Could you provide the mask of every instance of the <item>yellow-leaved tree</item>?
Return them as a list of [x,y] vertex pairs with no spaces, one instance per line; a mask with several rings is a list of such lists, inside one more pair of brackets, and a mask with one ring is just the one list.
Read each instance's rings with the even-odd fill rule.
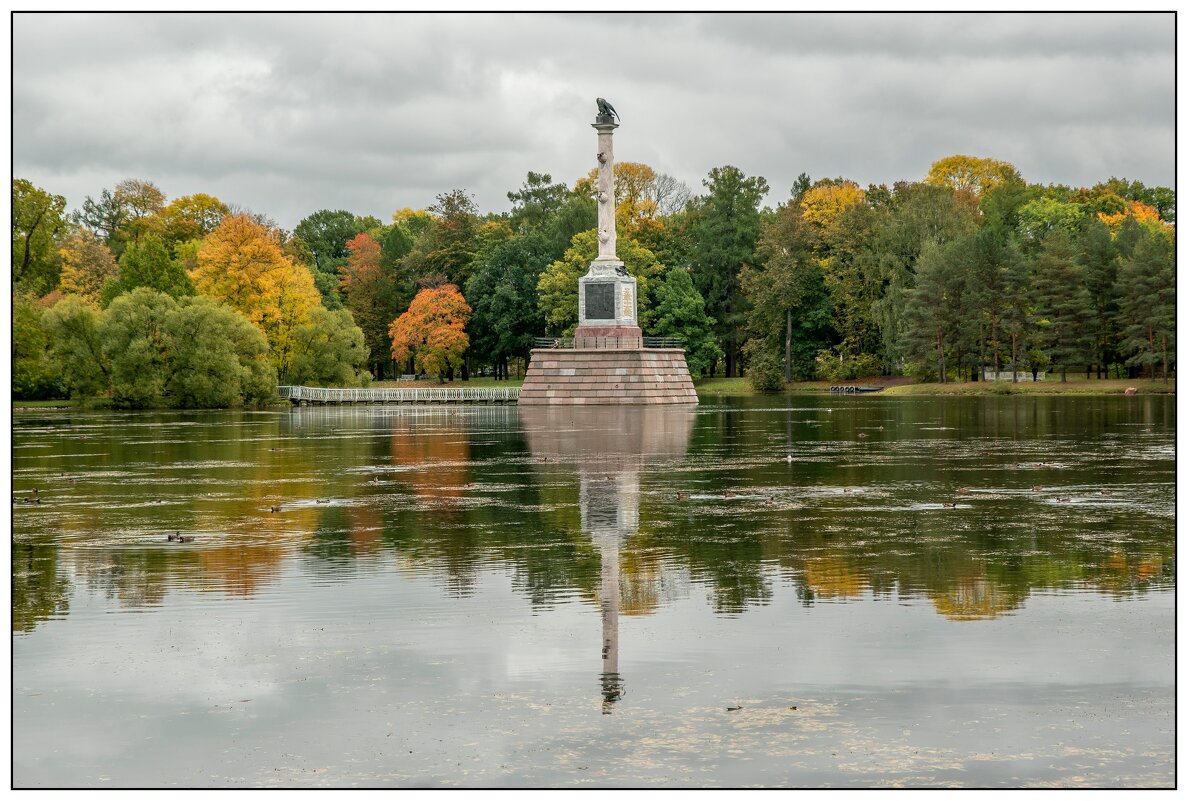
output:
[[296,264],[283,253],[275,232],[241,214],[227,216],[203,241],[197,253],[197,265],[189,274],[198,292],[226,303],[238,311],[263,332],[269,343],[272,360],[283,380],[292,363],[295,331],[322,301],[308,268]]
[[110,250],[100,237],[85,228],[78,227],[71,230],[62,240],[59,250],[61,265],[60,287],[63,293],[79,295],[97,308],[100,304],[100,295],[104,285],[118,276],[117,262]]
[[864,201],[865,193],[855,182],[846,180],[820,182],[804,192],[800,202],[802,220],[826,230],[831,229],[839,216],[847,209]]
[[943,158],[933,163],[924,179],[925,183],[947,187],[958,192],[967,192],[980,197],[985,191],[1006,181],[1020,179],[1019,173],[1014,165],[1004,161],[958,154]]

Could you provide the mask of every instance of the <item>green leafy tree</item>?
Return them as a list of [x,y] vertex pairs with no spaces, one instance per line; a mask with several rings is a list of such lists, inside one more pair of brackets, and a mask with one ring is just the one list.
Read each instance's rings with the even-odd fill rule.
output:
[[192,297],[183,299],[174,310],[166,315],[163,328],[169,347],[164,391],[168,404],[184,408],[219,408],[269,403],[275,396],[276,373],[268,357],[267,341],[261,332],[236,311],[209,298]]
[[118,257],[123,250],[117,241],[116,234],[128,214],[109,189],[103,188],[97,200],[89,196],[85,197],[80,210],[73,213],[72,221],[92,231],[102,238]]
[[432,220],[427,230],[417,239],[413,249],[405,258],[405,267],[421,286],[430,287],[450,283],[463,287],[472,272],[472,264],[478,245],[480,222],[473,196],[460,189],[437,195],[437,202],[429,208]]
[[61,391],[57,371],[49,353],[49,336],[42,322],[43,311],[30,296],[19,294],[13,295],[11,341],[12,389],[14,399],[38,399],[60,396]]
[[117,406],[128,408],[146,408],[164,406],[168,377],[168,361],[172,344],[167,331],[167,319],[178,307],[172,296],[147,287],[139,287],[116,298],[104,314],[99,325],[99,336],[105,358],[110,365],[109,377],[113,403]]
[[561,209],[570,193],[565,183],[552,183],[551,175],[528,171],[525,182],[519,191],[507,193],[508,200],[512,202],[511,220],[513,227],[517,229],[524,228],[538,230],[545,228]]
[[959,263],[966,285],[963,297],[966,303],[965,324],[961,327],[963,344],[969,345],[969,355],[980,368],[991,364],[996,372],[1001,370],[1004,359],[1017,365],[1019,338],[1026,327],[1027,277],[1026,264],[1014,244],[1009,230],[989,223],[969,237],[958,241]]
[[1061,201],[1051,197],[1040,197],[1023,204],[1018,210],[1018,230],[1026,249],[1033,253],[1042,246],[1047,236],[1056,229],[1070,235],[1076,233],[1086,221],[1088,215],[1085,207],[1077,203]]
[[65,198],[59,195],[52,195],[24,179],[12,179],[12,286],[37,295],[49,293],[58,284],[58,259],[55,239],[64,227]]
[[102,299],[109,304],[121,294],[143,287],[155,290],[176,298],[195,294],[194,286],[185,269],[185,261],[172,258],[163,241],[154,235],[148,235],[140,242],[129,243],[119,259],[119,274],[117,279],[105,286],[102,292]]
[[753,263],[760,230],[759,204],[768,190],[768,184],[761,176],[748,178],[737,167],[723,166],[712,169],[703,183],[709,193],[689,204],[693,219],[691,226],[690,266],[694,285],[705,300],[707,312],[716,322],[715,334],[724,351],[726,376],[734,376],[739,370],[745,309],[738,283],[739,273],[745,264]]
[[[745,267],[740,276],[741,289],[747,303],[746,332],[749,336],[748,355],[752,360],[753,383],[758,389],[773,390],[784,380],[814,378],[817,353],[830,344],[834,335],[830,301],[820,263],[813,252],[814,232],[802,217],[800,203],[792,202],[779,208],[774,216],[765,222],[756,250],[756,264]],[[780,377],[779,383],[772,378],[773,371]]]
[[1160,232],[1146,231],[1134,247],[1133,254],[1122,262],[1119,272],[1119,284],[1122,288],[1120,315],[1123,337],[1120,350],[1129,356],[1126,363],[1138,367],[1149,367],[1154,373],[1154,366],[1161,363],[1163,380],[1168,381],[1169,365],[1175,360],[1175,258],[1169,239]]
[[313,256],[312,264],[314,281],[327,306],[341,308],[341,298],[339,294],[339,270],[347,261],[348,253],[347,242],[380,221],[369,218],[361,218],[346,210],[320,210],[301,220],[293,231]]
[[539,229],[527,228],[521,233],[480,252],[475,261],[475,269],[465,288],[465,294],[473,310],[469,328],[471,353],[479,353],[494,366],[497,378],[507,378],[510,358],[528,358],[535,337],[544,334],[545,325],[537,294],[537,285],[542,273],[550,262],[550,245],[547,235]]
[[871,296],[870,313],[879,332],[884,363],[893,370],[902,369],[905,357],[902,332],[907,293],[914,285],[918,259],[926,242],[931,241],[942,245],[971,233],[977,226],[977,207],[948,188],[921,183],[896,183],[886,201],[872,207],[875,215],[869,236],[859,247],[854,259],[866,262],[860,267],[870,283],[866,290]]
[[1077,235],[1077,260],[1082,269],[1093,310],[1091,327],[1099,373],[1118,360],[1118,337],[1119,289],[1117,282],[1119,261],[1116,247],[1107,226],[1098,219],[1088,219]]
[[[590,264],[598,255],[597,232],[589,229],[574,236],[572,245],[561,260],[555,261],[543,271],[537,284],[540,307],[545,319],[546,330],[554,335],[571,336],[578,323],[578,280],[587,273]],[[637,300],[639,323],[644,330],[651,330],[651,283],[662,267],[650,251],[630,239],[620,238],[617,242],[617,255],[637,282]]]
[[1033,265],[1032,290],[1038,325],[1037,343],[1051,369],[1060,368],[1062,381],[1066,381],[1068,366],[1086,364],[1091,361],[1093,347],[1092,300],[1085,284],[1083,270],[1076,260],[1076,252],[1070,238],[1063,229],[1055,229],[1047,235]]
[[63,386],[72,398],[84,399],[96,396],[108,389],[111,367],[110,362],[103,349],[100,334],[100,314],[96,308],[78,295],[67,295],[44,313],[42,321],[49,338],[50,352]]
[[597,202],[593,196],[574,189],[568,194],[560,208],[546,222],[544,230],[549,240],[551,261],[559,260],[572,245],[574,236],[584,231],[596,228],[597,214]]
[[284,379],[285,383],[301,385],[353,387],[366,386],[371,378],[368,368],[369,353],[364,341],[364,333],[354,322],[349,311],[345,309],[331,311],[323,307],[315,307],[305,322],[296,329],[292,365]]
[[934,241],[926,242],[918,258],[915,286],[906,291],[906,300],[903,331],[904,341],[903,349],[911,364],[911,372],[926,377],[932,373],[930,366],[936,364],[935,374],[942,384],[949,379],[950,358],[962,324],[962,296],[966,283],[959,267],[963,254],[963,241],[957,240],[943,247]]
[[679,338],[683,343],[687,365],[694,376],[707,372],[712,364],[722,357],[722,352],[713,334],[714,320],[706,313],[704,300],[697,291],[686,269],[670,266],[665,270],[663,280],[656,283],[655,306],[651,331],[654,336]]

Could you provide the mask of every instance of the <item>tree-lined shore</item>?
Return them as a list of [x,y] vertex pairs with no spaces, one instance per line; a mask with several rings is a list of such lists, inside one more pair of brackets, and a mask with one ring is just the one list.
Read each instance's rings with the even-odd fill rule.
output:
[[[790,381],[845,381],[874,376],[944,384],[1013,371],[1023,382],[1043,370],[1048,380],[1168,378],[1175,366],[1174,191],[1113,177],[1090,187],[1029,184],[1009,162],[953,155],[937,161],[921,180],[865,187],[844,178],[800,179],[772,206],[767,182],[729,165],[712,169],[699,193],[642,163],[616,163],[617,252],[639,284],[639,317],[646,334],[682,338],[694,377],[744,377],[755,391],[779,390]],[[508,192],[511,211],[484,214],[465,190],[446,191],[427,209],[399,209],[388,222],[344,210],[317,210],[288,231],[264,215],[200,193],[169,200],[150,180],[130,179],[85,200],[70,214],[64,197],[21,178],[13,181],[13,391],[15,400],[103,398],[120,407],[222,407],[268,402],[275,383],[356,386],[413,372],[447,380],[522,375],[535,337],[569,335],[577,323],[577,281],[597,252],[593,172],[569,185],[530,171],[521,187]]]

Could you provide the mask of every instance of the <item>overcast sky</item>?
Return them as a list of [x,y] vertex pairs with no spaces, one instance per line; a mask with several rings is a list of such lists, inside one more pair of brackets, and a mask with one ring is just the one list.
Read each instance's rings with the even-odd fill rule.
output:
[[696,193],[710,168],[730,164],[769,181],[768,205],[782,202],[801,171],[815,178],[841,175],[864,184],[920,179],[934,160],[958,152],[1010,161],[1032,182],[1090,185],[1113,175],[1174,187],[1174,16],[1162,14],[967,15],[963,14],[607,15],[17,14],[13,19],[13,173],[66,198],[71,209],[126,177],[150,179],[171,198],[201,191],[268,215],[288,229],[315,210],[342,208],[388,220],[395,209],[431,205],[435,195],[458,187],[473,193],[482,211],[507,210],[506,193],[521,186],[527,171],[546,172],[569,185],[595,165],[594,97],[607,97],[623,118],[614,140],[617,161],[642,161],[687,183]]

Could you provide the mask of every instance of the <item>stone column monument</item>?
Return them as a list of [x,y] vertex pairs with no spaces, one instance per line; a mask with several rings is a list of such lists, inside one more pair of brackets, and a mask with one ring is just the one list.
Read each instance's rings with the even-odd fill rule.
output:
[[597,232],[598,254],[578,283],[578,323],[573,333],[572,348],[534,348],[519,399],[520,405],[645,404],[697,404],[697,398],[681,347],[646,347],[638,319],[637,283],[616,253],[616,236],[613,135],[619,125],[617,112],[605,99],[597,98],[598,112],[592,125],[598,136]]
[[616,255],[616,232],[613,134],[618,125],[613,107],[599,98],[599,112],[591,126],[598,132],[598,195],[598,256],[590,265],[588,273],[579,280],[579,325],[575,332],[575,347],[642,348],[642,332],[637,324],[636,281]]

